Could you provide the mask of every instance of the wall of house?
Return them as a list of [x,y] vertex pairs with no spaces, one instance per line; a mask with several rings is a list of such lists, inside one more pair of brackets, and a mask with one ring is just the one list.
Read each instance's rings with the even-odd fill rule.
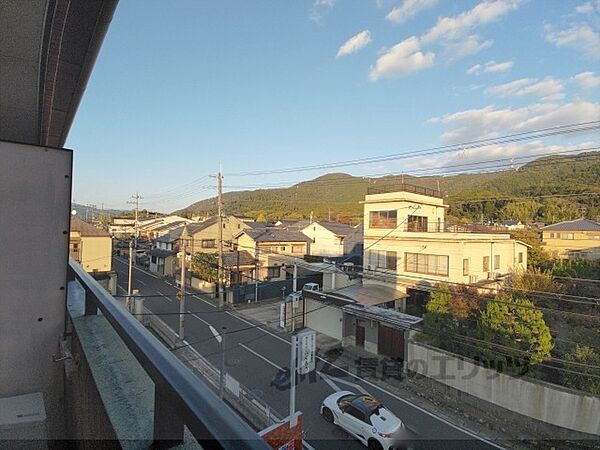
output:
[[109,236],[82,236],[80,243],[81,265],[86,271],[90,273],[94,271],[105,272],[112,270],[112,238]]
[[318,301],[306,298],[305,301],[305,326],[318,332],[342,341],[342,322],[343,314],[341,308],[333,306],[325,306],[323,302]]
[[[591,231],[581,231],[577,232],[573,231],[543,231],[543,237],[542,237],[544,248],[551,256],[559,258],[588,259],[600,259],[600,231],[593,232]],[[557,235],[564,236],[562,235],[572,234],[574,239],[568,239],[556,238]]]
[[407,368],[413,372],[423,375],[449,387],[509,410],[540,421],[564,428],[594,435],[600,435],[600,397],[564,388],[547,383],[514,377],[481,367],[450,353],[429,346],[409,341],[408,346]]
[[310,248],[310,254],[316,256],[335,257],[344,256],[344,240],[316,222],[314,222],[303,229],[302,233],[309,237],[312,241]]
[[[394,282],[394,278],[403,277],[402,281],[397,279],[396,283],[410,285],[413,278],[416,284],[419,280],[426,280],[432,283],[443,281],[455,283],[475,283],[489,277],[494,278],[496,273],[507,274],[517,269],[525,269],[527,265],[527,247],[519,242],[508,239],[504,235],[499,241],[490,241],[487,235],[472,233],[441,233],[399,233],[394,237],[380,240],[365,238],[366,247],[364,265],[369,268],[378,272],[386,272],[395,273],[396,277],[392,276],[388,277],[387,282]],[[406,265],[406,253],[421,255],[433,255],[448,256],[448,276],[432,273],[425,273],[408,272]],[[370,257],[372,251],[397,251],[397,262],[395,271],[390,271],[372,266]],[[484,257],[489,257],[489,269],[490,275],[484,269],[483,261]],[[499,268],[494,268],[496,254],[501,258]],[[468,271],[463,270],[463,259],[468,259]],[[519,253],[523,255],[519,263]]]
[[361,319],[345,314],[343,320],[344,325],[343,328],[342,346],[349,346],[347,345],[356,346],[356,328],[357,324],[365,328],[365,333],[364,350],[371,353],[376,354],[378,353],[378,322]]
[[[219,223],[217,222],[193,234],[187,244],[188,248],[188,252],[216,253],[218,251],[219,227]],[[244,222],[232,216],[228,216],[223,219],[223,230],[222,237],[224,242],[223,245],[224,250],[231,250],[233,245],[234,237],[243,230],[248,228],[248,225]],[[215,240],[215,247],[209,248],[202,248],[202,240]]]
[[339,271],[333,272],[323,272],[323,284],[322,288],[324,292],[329,292],[335,290],[341,289],[352,285],[359,284],[361,282],[360,278],[349,279],[348,275],[343,272]]

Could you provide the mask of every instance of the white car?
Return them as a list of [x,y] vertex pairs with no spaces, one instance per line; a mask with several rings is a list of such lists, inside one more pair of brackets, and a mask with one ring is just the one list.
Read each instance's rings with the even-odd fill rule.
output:
[[402,448],[402,441],[405,435],[405,427],[402,421],[383,406],[380,402],[370,395],[358,394],[348,391],[341,391],[326,397],[321,406],[321,414],[326,421],[337,425],[356,438],[371,450],[384,450]]

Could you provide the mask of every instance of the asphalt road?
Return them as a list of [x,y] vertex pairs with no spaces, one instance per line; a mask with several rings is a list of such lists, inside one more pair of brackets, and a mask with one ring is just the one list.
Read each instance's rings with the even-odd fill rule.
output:
[[[289,414],[289,389],[280,390],[271,385],[271,381],[280,368],[289,367],[290,349],[289,340],[255,325],[231,311],[220,311],[208,300],[197,295],[187,297],[185,323],[185,340],[216,367],[220,366],[221,357],[220,348],[209,329],[209,324],[218,330],[226,327],[226,371],[270,406],[282,418]],[[304,426],[308,443],[316,449],[364,449],[361,444],[337,427],[324,421],[319,411],[323,398],[339,390],[368,393],[376,397],[416,433],[417,437],[411,448],[444,449],[483,449],[500,448],[436,416],[368,381],[354,376],[319,358],[317,362],[317,371],[325,375],[305,379],[299,382],[296,391],[296,409],[304,413]],[[176,331],[179,327],[179,303],[175,296],[178,291],[177,287],[134,267],[133,274],[133,287],[146,297],[144,305]],[[118,290],[120,295],[126,294],[127,284],[127,261],[115,258],[114,266],[118,273]]]

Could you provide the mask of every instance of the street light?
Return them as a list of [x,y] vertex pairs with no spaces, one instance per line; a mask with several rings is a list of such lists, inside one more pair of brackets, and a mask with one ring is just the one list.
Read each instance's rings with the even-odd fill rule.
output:
[[209,325],[209,329],[219,344],[221,351],[221,365],[220,372],[219,391],[219,395],[222,400],[224,396],[225,365],[225,333],[226,327],[222,327],[222,332],[220,333],[211,325]]

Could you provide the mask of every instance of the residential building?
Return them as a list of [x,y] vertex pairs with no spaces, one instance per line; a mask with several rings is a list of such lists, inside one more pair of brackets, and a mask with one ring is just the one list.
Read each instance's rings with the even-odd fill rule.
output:
[[262,229],[247,229],[237,234],[236,239],[235,249],[247,251],[257,260],[258,274],[258,280],[269,280],[286,279],[286,274],[284,270],[286,265],[293,264],[294,259],[301,259],[309,252],[311,239],[299,231],[291,231],[283,229],[271,228],[264,228]]
[[546,226],[542,228],[542,241],[545,249],[552,257],[564,259],[586,259],[595,260],[600,259],[600,223],[587,219],[582,218],[576,220],[566,221]]
[[159,217],[149,222],[140,224],[138,228],[139,235],[148,239],[153,239],[168,234],[170,231],[192,222],[190,219],[175,215],[170,215],[168,216]]
[[439,283],[460,283],[492,288],[498,287],[502,279],[512,272],[527,267],[527,245],[511,238],[508,233],[456,232],[453,227],[444,225],[446,206],[442,196],[437,191],[409,185],[387,186],[368,191],[364,201],[364,284],[384,284],[391,285],[409,296],[399,310],[417,314],[422,313],[430,291]]
[[114,217],[109,227],[109,232],[112,236],[119,237],[129,237],[135,235],[135,219],[131,218],[118,218]]
[[501,221],[499,225],[509,230],[513,230],[524,229],[525,225],[519,220],[503,220],[505,221]]
[[69,254],[74,259],[89,273],[95,273],[100,272],[107,273],[112,270],[112,238],[108,232],[100,228],[94,226],[73,215],[71,218],[69,240]]
[[349,225],[334,222],[322,221],[315,221],[303,227],[300,231],[311,239],[310,252],[311,256],[339,257],[349,255],[357,251],[357,247],[362,251],[360,247],[362,244],[362,233],[358,226],[354,227]]
[[[219,227],[219,221],[218,217],[211,217],[202,222],[186,224],[181,235],[186,242],[186,251],[191,254],[199,252],[206,253],[218,253]],[[241,220],[234,216],[225,216],[222,221],[222,227],[223,251],[231,250],[233,246],[234,237],[244,230],[249,228],[252,222],[248,222]]]
[[172,231],[168,234],[162,236],[155,239],[152,244],[152,248],[149,253],[150,258],[149,265],[149,270],[162,276],[173,277],[177,269],[177,252],[179,248],[179,242],[181,234],[183,230],[183,226],[180,227]]

